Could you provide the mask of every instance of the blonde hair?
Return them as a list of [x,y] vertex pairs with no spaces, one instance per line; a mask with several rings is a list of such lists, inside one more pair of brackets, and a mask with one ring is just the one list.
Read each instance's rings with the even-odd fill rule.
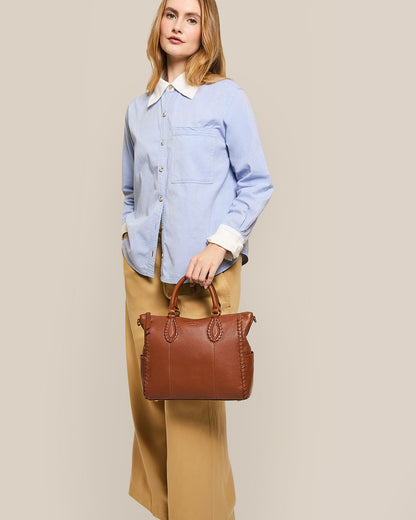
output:
[[[226,73],[225,58],[223,52],[220,31],[220,20],[217,5],[215,0],[199,0],[201,11],[201,21],[202,25],[201,36],[201,45],[199,49],[188,58],[185,69],[185,77],[188,83],[195,86],[199,86],[205,83],[212,83],[227,78]],[[146,88],[146,94],[150,94],[154,89],[164,69],[166,69],[167,63],[166,54],[160,46],[160,27],[167,0],[162,0],[160,4],[151,28],[146,54],[152,65],[152,74]]]

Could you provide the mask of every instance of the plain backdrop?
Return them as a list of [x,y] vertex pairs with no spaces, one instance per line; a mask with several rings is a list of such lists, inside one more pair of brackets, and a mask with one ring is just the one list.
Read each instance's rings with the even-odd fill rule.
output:
[[[252,310],[258,318],[248,338],[256,355],[253,394],[247,401],[227,403],[229,451],[236,481],[236,520],[412,520],[416,519],[415,320],[416,303],[415,206],[416,77],[414,63],[416,7],[411,0],[318,0],[276,1],[218,0],[228,75],[244,87],[254,109],[275,191],[251,234],[249,263],[243,267],[240,310]],[[151,71],[144,51],[158,1],[58,0],[25,1],[2,4],[1,29],[1,252],[1,517],[10,520],[151,520],[152,514],[128,496],[133,432],[126,372],[124,332],[124,286],[120,238],[121,210],[121,157],[124,114],[129,101],[143,93]]]

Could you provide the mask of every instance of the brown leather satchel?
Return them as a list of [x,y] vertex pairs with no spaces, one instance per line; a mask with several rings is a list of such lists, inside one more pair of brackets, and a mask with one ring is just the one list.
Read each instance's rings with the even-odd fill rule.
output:
[[211,317],[196,319],[181,317],[177,302],[179,288],[187,277],[183,276],[176,284],[171,297],[167,316],[152,315],[150,312],[142,313],[136,323],[144,329],[145,336],[143,352],[140,356],[140,365],[143,393],[146,399],[155,400],[174,399],[245,400],[251,395],[254,369],[254,354],[246,338],[253,321],[257,321],[253,313],[248,311],[234,314],[221,314],[221,306],[215,288],[212,283],[208,286],[213,302]]

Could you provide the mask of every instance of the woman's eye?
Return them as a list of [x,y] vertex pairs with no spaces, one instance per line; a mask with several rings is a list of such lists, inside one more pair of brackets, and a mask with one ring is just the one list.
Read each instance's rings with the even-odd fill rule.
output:
[[[176,16],[171,12],[167,12],[166,15],[167,18],[171,19]],[[189,19],[188,19],[191,23],[192,24],[197,24],[197,20],[192,18],[191,18]]]

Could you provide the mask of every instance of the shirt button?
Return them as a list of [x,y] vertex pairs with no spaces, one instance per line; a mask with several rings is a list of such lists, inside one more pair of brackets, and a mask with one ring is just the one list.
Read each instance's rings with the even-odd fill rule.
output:
[[165,169],[163,167],[159,167],[159,171],[161,172]]
[[163,230],[163,225],[161,225],[160,228],[161,229]]
[[159,201],[163,201],[163,196],[159,196]]
[[162,147],[164,145],[165,143],[165,142],[163,139],[161,142]]
[[163,112],[162,116],[165,117],[166,117],[167,113],[168,112]]
[[173,88],[174,88],[172,84],[169,84],[168,88],[169,90],[173,90]]

